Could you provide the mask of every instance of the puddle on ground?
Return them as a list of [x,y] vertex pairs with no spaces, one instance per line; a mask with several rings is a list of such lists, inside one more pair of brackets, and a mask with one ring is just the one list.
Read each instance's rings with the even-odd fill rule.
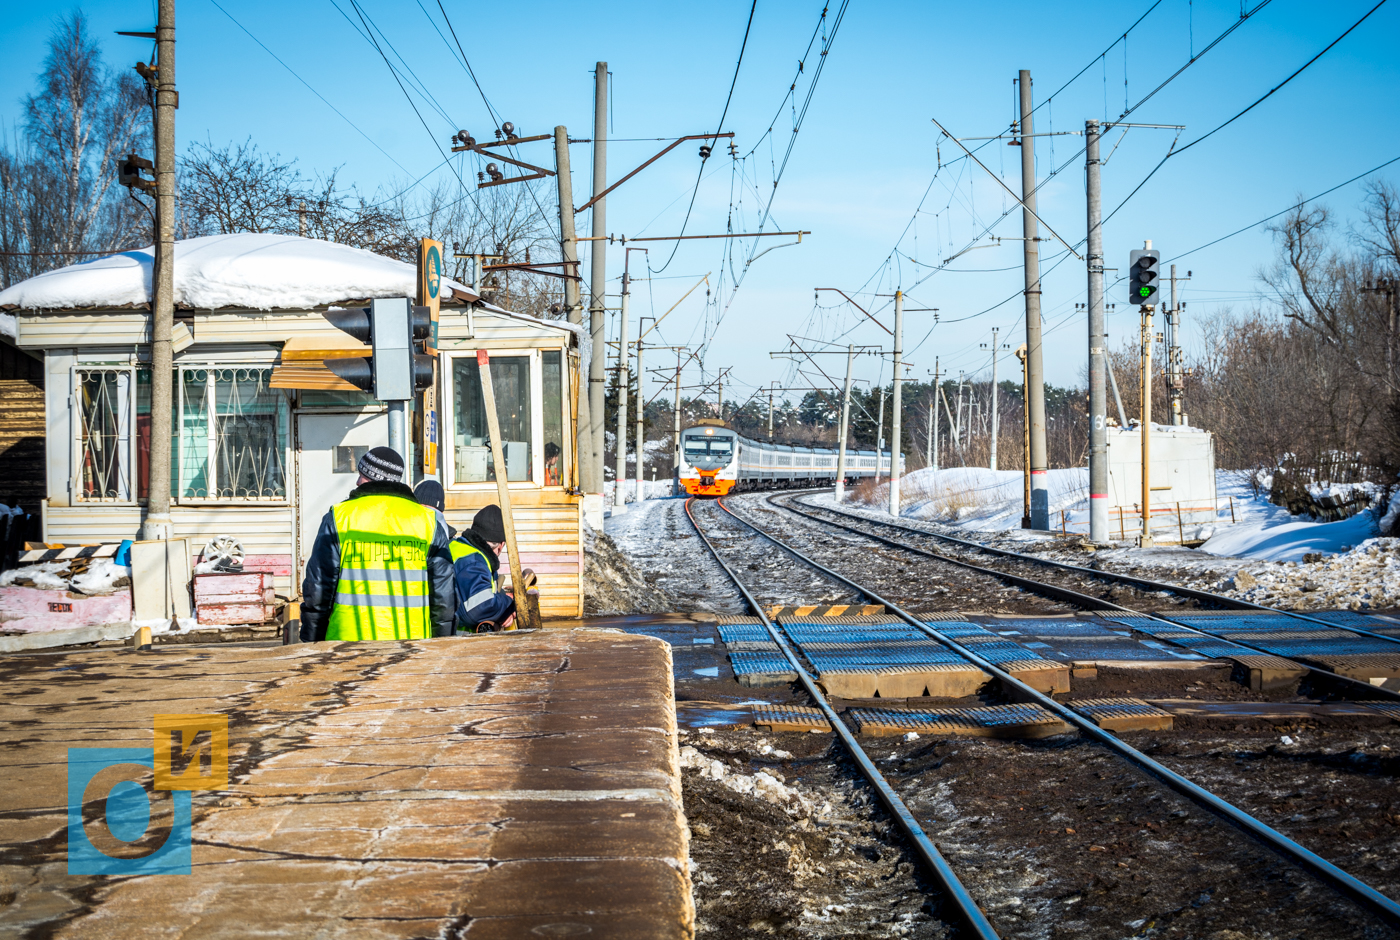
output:
[[696,675],[708,678],[718,678],[720,669],[716,666],[692,669],[692,672]]
[[697,703],[677,702],[676,714],[678,727],[694,729],[705,728],[748,727],[752,722],[752,714],[746,703],[741,703],[728,707],[707,703]]

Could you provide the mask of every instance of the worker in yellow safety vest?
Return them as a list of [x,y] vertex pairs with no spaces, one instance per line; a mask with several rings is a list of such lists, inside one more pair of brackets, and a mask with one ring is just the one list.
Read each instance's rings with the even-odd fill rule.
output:
[[326,513],[310,554],[302,589],[302,640],[402,640],[453,635],[456,602],[453,566],[447,535],[432,509],[418,503],[409,487],[402,482],[405,461],[389,447],[374,447],[358,461],[359,478],[349,497]]

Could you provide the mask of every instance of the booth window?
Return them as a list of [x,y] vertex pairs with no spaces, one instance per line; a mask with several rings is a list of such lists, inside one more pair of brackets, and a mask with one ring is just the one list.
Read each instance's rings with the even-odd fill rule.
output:
[[84,500],[130,501],[131,489],[133,374],[131,369],[90,369],[77,372],[75,403],[78,439],[78,497]]
[[564,385],[563,354],[561,350],[551,350],[542,352],[543,435],[544,441],[544,486],[563,485],[568,476],[567,455],[564,445],[564,402],[563,389]]
[[287,499],[284,458],[288,436],[288,401],[281,391],[267,387],[272,370],[256,368],[187,368],[180,371],[177,452],[176,496],[186,499]]
[[[530,356],[493,356],[490,361],[493,389],[502,439],[501,444],[509,482],[533,481]],[[473,356],[452,359],[455,422],[454,449],[454,483],[492,482],[496,480],[496,470],[491,450],[478,364]]]

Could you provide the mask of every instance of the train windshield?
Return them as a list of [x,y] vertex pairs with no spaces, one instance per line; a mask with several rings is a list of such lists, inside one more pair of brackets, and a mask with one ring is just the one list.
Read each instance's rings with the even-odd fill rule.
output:
[[726,438],[694,437],[686,437],[684,443],[684,452],[687,457],[703,457],[707,456],[726,457],[733,455],[733,440]]

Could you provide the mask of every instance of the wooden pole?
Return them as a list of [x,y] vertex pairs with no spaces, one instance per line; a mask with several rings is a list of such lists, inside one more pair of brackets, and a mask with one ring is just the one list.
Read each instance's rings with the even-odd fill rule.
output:
[[479,348],[477,355],[497,486],[518,617],[523,620],[526,629],[539,629],[541,625],[539,610],[524,583],[518,550],[508,486],[507,469],[504,458],[490,368],[489,351]]

